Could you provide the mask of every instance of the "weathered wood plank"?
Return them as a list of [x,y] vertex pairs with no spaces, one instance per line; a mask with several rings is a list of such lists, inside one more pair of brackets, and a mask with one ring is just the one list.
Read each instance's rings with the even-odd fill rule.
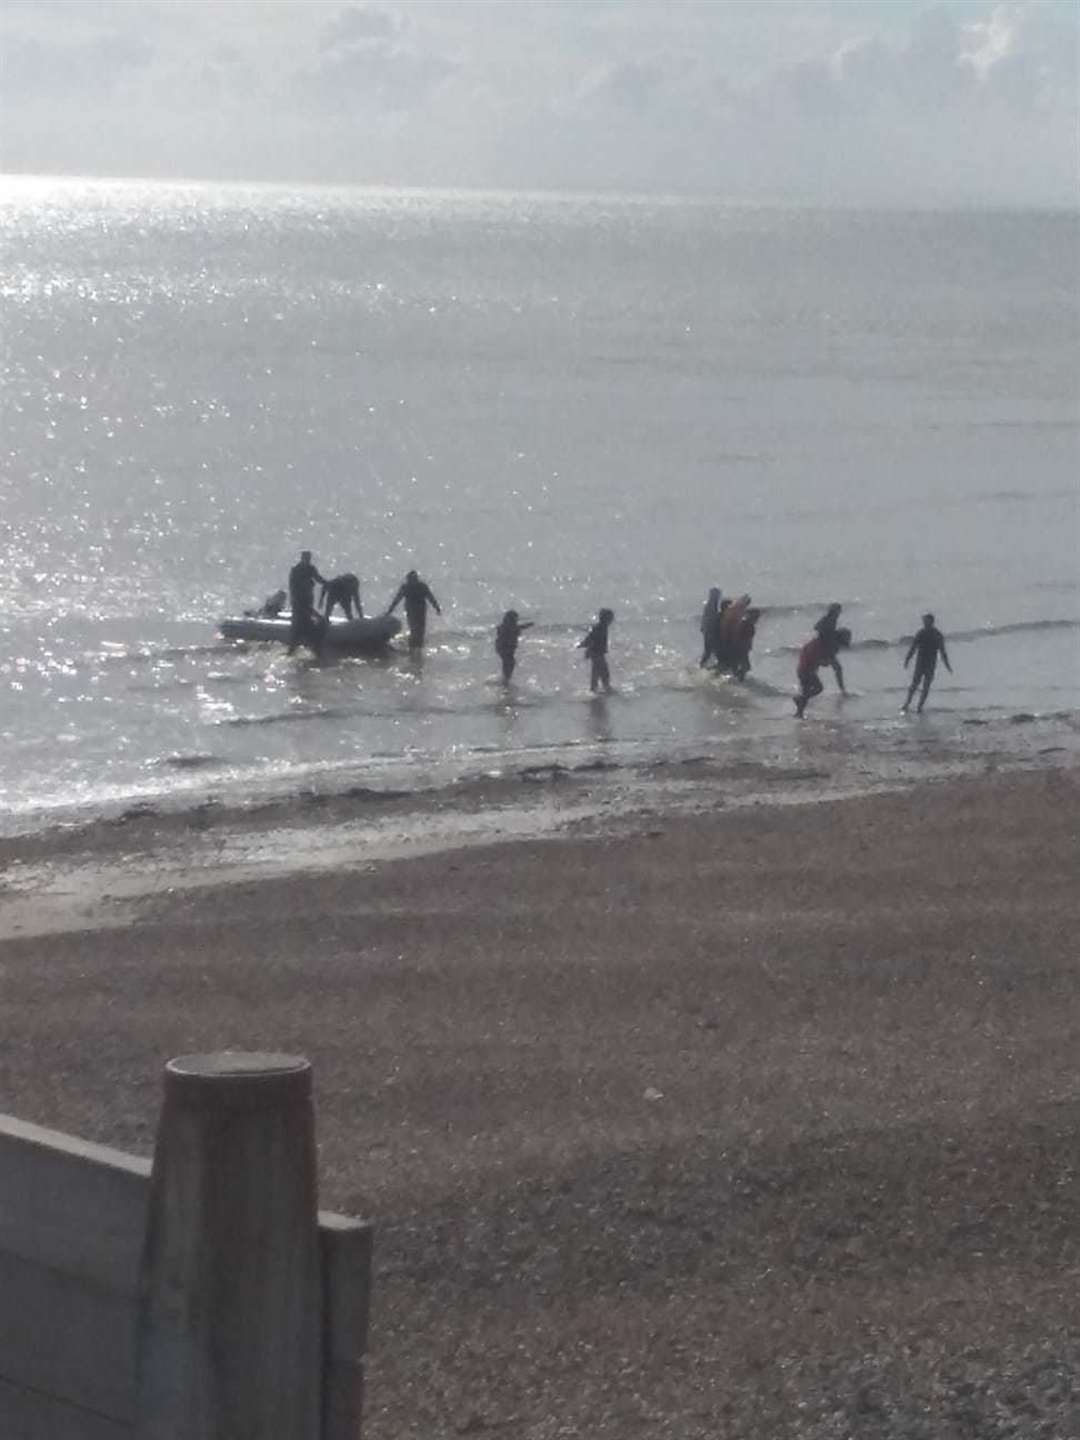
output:
[[360,1433],[364,1393],[364,1356],[366,1352],[369,1319],[372,1248],[372,1227],[362,1222],[323,1213],[320,1217],[320,1245],[324,1311],[322,1440],[356,1440]]
[[0,1434],[7,1440],[132,1440],[132,1425],[109,1419],[77,1406],[73,1406],[45,1395],[10,1385],[0,1379]]
[[95,1145],[6,1116],[0,1116],[0,1250],[83,1278],[93,1284],[134,1295],[146,1215],[150,1163],[104,1146]]
[[134,1299],[95,1286],[79,1278],[0,1251],[0,1378],[15,1386],[38,1391],[73,1404],[79,1404],[114,1420],[129,1421],[134,1414],[134,1348],[136,1311]]

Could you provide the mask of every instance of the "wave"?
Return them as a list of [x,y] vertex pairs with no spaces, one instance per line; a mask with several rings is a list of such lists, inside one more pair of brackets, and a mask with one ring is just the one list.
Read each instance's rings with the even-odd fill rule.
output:
[[[990,626],[964,631],[955,631],[946,636],[947,641],[967,641],[1009,634],[1065,629],[1080,629],[1080,619],[1053,619],[1049,620],[1023,621],[999,626]],[[906,637],[903,643],[909,643],[911,637]]]
[[[951,631],[945,635],[946,643],[969,642],[1011,634],[1069,629],[1080,629],[1080,619],[1049,619],[1016,622],[995,626],[986,626],[975,629]],[[915,637],[911,633],[892,639],[869,637],[853,641],[848,651],[855,652],[894,648],[909,645]],[[796,655],[802,650],[802,644],[773,647],[763,653]]]
[[355,717],[359,713],[355,708],[339,707],[322,707],[324,708],[276,712],[267,715],[247,716],[232,716],[204,722],[212,726],[246,727],[265,726],[282,723],[295,723],[319,720],[337,720]]
[[183,770],[193,770],[219,767],[228,763],[223,758],[210,753],[197,752],[195,753],[175,753],[160,757],[153,762],[155,766]]
[[209,656],[216,656],[233,652],[234,648],[229,642],[220,641],[212,644],[196,644],[188,646],[139,646],[131,648],[112,642],[103,642],[103,651],[90,657],[95,664],[145,664]]

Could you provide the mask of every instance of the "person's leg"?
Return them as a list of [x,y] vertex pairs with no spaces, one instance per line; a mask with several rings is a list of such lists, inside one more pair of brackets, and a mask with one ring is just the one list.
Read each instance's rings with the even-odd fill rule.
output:
[[407,617],[409,628],[409,648],[413,650],[422,649],[424,645],[426,625],[426,610],[420,611],[407,612]]
[[329,621],[312,608],[305,622],[304,633],[304,641],[316,656],[320,655]]
[[824,688],[823,684],[816,672],[807,672],[799,675],[801,690],[795,701],[796,714],[798,718],[802,718],[806,708],[811,699],[822,692]]
[[917,713],[921,713],[923,709],[931,687],[934,676],[935,670],[933,666],[926,669],[922,676],[922,686],[921,693],[917,709]]
[[515,667],[515,657],[508,653],[501,656],[503,682],[509,684]]
[[600,681],[607,693],[611,691],[610,673],[606,657],[600,657],[598,663]]

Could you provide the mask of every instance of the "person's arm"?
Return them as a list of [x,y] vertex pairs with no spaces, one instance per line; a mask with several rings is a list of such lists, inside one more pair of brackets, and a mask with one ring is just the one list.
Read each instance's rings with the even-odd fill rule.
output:
[[904,668],[907,668],[916,650],[918,641],[916,636],[912,641],[904,661]]
[[426,587],[426,596],[435,610],[437,614],[441,615],[442,613],[440,606],[430,587]]
[[947,655],[944,637],[941,637],[939,641],[939,648],[943,662],[951,675],[952,673],[952,668]]
[[846,694],[842,667],[835,654],[829,662],[836,679],[841,693]]
[[405,590],[404,583],[399,588],[386,612],[387,615],[392,614],[404,596]]
[[518,625],[519,633],[533,627],[536,622],[523,622]]

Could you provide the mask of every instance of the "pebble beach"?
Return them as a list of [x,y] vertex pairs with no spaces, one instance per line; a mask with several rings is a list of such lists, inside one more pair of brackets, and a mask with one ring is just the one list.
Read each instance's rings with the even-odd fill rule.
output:
[[[1080,1433],[1076,1208],[1080,785],[1073,766],[959,778],[813,803],[726,805],[720,795],[691,814],[656,806],[606,823],[580,806],[599,777],[582,776],[537,796],[538,810],[565,806],[567,823],[542,837],[418,848],[413,855],[317,849],[322,809],[293,810],[287,829],[298,864],[184,876],[197,820],[146,815],[6,842],[0,896],[0,1105],[20,1117],[148,1155],[152,1147],[162,1063],[176,1053],[221,1048],[294,1050],[315,1064],[322,1204],[375,1221],[376,1273],[365,1434],[373,1440],[484,1434],[542,1440],[554,1436],[1059,1440]],[[92,876],[154,873],[168,882],[109,891]],[[18,883],[29,866],[51,883]]]

